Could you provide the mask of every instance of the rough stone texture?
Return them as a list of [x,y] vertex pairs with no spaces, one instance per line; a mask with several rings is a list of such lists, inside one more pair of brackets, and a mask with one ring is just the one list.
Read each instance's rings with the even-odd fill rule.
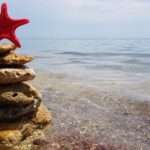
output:
[[13,52],[10,53],[2,57],[0,57],[0,66],[11,65],[22,65],[27,63],[31,61],[32,61],[33,58],[29,56],[19,55],[18,55]]
[[35,78],[35,73],[32,69],[23,67],[24,68],[4,68],[0,69],[0,84],[8,84],[17,83],[19,82],[31,80]]
[[37,149],[35,144],[34,146],[34,143],[36,140],[45,139],[45,132],[42,131],[44,130],[35,130],[32,134],[31,136],[27,137],[24,141],[17,145],[13,147],[13,150],[38,150],[38,146]]
[[28,137],[21,142],[21,143],[13,145],[13,146],[6,144],[8,145],[4,144],[6,145],[3,144],[0,144],[0,150],[32,150],[34,149],[34,145],[33,144],[35,140],[41,139],[45,138],[45,132],[42,130],[37,129],[37,130],[34,131],[31,136]]
[[35,118],[33,118],[33,121],[34,123],[44,125],[49,124],[49,123],[52,119],[50,113],[46,107],[42,104],[41,103],[40,107],[39,107],[37,112]]
[[20,106],[14,105],[5,105],[0,107],[0,121],[3,121],[1,122],[5,121],[9,122],[11,121],[15,121],[27,115],[33,116],[40,104],[40,100],[39,99],[35,99],[34,102],[34,103],[27,105],[22,106],[18,105]]
[[35,72],[31,69],[23,65],[31,61],[32,61],[33,57],[22,55],[17,55],[15,52],[16,46],[12,44],[4,44],[0,46],[0,150],[30,150],[42,143],[44,143],[45,135],[44,133],[49,125],[51,125],[52,116],[47,109],[41,102],[41,96],[39,92],[29,84],[25,83],[25,81],[31,80],[35,78]]
[[0,139],[1,143],[6,144],[8,143],[15,144],[22,139],[22,135],[20,131],[16,130],[11,131],[13,130],[8,131],[10,130],[3,130],[1,131],[0,132]]
[[16,46],[13,44],[1,44],[0,47],[0,54],[5,54],[16,49]]
[[40,101],[41,101],[41,97],[42,97],[40,93],[31,85],[28,83],[16,83],[18,84],[5,85],[1,85],[0,88],[0,106],[7,105],[18,105],[22,106],[31,104],[35,102],[35,99],[39,100]]
[[[51,122],[51,118],[52,118],[50,113],[47,113],[47,110],[44,109],[42,105],[41,105],[37,112],[37,114],[32,118],[34,119],[29,119],[25,118],[20,121],[8,123],[0,123],[0,145],[2,145],[6,147],[12,147],[19,145],[17,146],[22,145],[22,142],[26,141],[28,137],[29,138],[32,138],[33,134],[34,133],[39,130],[43,132],[46,128]],[[35,120],[40,120],[40,123],[36,122]],[[36,136],[37,139],[40,137]],[[35,135],[34,138],[32,139],[35,139]],[[29,141],[32,142],[32,140]],[[39,112],[40,111],[42,112]]]

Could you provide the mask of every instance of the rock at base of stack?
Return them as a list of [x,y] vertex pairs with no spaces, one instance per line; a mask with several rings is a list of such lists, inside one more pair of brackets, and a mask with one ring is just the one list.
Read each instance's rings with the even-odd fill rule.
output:
[[52,118],[50,113],[41,101],[42,101],[41,94],[33,87],[29,83],[25,83],[25,81],[31,80],[36,76],[33,70],[24,66],[24,64],[32,60],[32,57],[28,56],[19,56],[14,53],[14,45],[0,45],[0,150],[30,150],[34,141],[40,138],[44,138],[45,132],[47,128],[51,123]]
[[[33,117],[25,117],[21,120],[11,123],[0,123],[0,128],[1,126],[0,133],[0,150],[3,148],[6,150],[11,148],[11,150],[26,150],[30,150],[29,147],[31,147],[34,140],[41,138],[43,139],[45,135],[43,134],[45,133],[48,126],[51,122],[52,118],[50,113],[49,112],[42,103],[37,110],[37,111]],[[26,148],[28,147],[28,149]]]

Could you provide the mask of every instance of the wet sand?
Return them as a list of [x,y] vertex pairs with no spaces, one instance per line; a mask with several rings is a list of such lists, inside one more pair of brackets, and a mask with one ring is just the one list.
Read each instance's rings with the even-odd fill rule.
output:
[[126,82],[122,83],[118,81],[110,82],[101,82],[98,84],[92,84],[88,82],[82,82],[82,80],[76,79],[61,73],[49,73],[37,71],[37,78],[32,82],[36,87],[40,89],[43,94],[43,98],[44,102],[52,113],[53,115],[53,128],[49,132],[49,137],[51,138],[55,135],[59,137],[63,136],[67,136],[71,137],[73,133],[74,134],[78,134],[79,137],[87,137],[93,139],[98,143],[125,147],[130,150],[149,150],[150,148],[150,86],[150,82],[134,83]]

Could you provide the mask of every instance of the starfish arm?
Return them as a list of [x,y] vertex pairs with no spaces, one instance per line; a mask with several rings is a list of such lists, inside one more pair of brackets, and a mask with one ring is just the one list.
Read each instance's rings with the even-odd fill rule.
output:
[[29,23],[29,20],[27,19],[20,19],[18,20],[14,20],[13,26],[15,29],[18,28],[18,27]]
[[18,27],[26,24],[30,22],[29,21],[28,19],[13,19],[10,17],[9,16],[7,10],[7,3],[3,3],[1,6],[0,21],[0,40],[3,39],[7,39],[14,43],[17,47],[21,47],[21,45],[18,38],[16,37],[15,32],[15,31]]
[[3,3],[1,7],[1,17],[4,18],[9,18],[7,11],[7,4],[5,3]]
[[7,38],[8,39],[16,45],[16,47],[20,48],[21,46],[21,45],[18,38],[17,37],[13,31]]

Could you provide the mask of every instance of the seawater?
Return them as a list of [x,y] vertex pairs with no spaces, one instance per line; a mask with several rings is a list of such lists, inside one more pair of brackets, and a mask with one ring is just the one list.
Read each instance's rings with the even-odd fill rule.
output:
[[150,68],[150,39],[114,39],[84,40],[62,40],[35,39],[23,40],[23,47],[21,52],[35,56],[35,61],[31,64],[37,69],[41,70],[57,72],[64,73],[82,78],[82,81],[86,75],[86,80],[100,81],[104,80],[111,81],[113,80],[132,81],[136,80],[137,81],[149,80]]
[[83,83],[87,86],[94,86],[100,89],[109,89],[109,91],[115,90],[122,90],[125,94],[133,96],[142,99],[141,97],[146,98],[149,102],[150,88],[150,39],[110,39],[88,40],[57,40],[44,39],[29,39],[23,40],[23,46],[21,50],[18,50],[18,52],[34,56],[34,61],[29,65],[32,67],[38,72],[49,73],[53,75],[53,77],[59,78],[64,78],[69,82]]
[[106,142],[116,144],[126,144],[130,147],[134,146],[137,148],[131,148],[129,149],[142,150],[149,150],[150,145],[149,140],[149,134],[150,128],[149,124],[150,104],[150,39],[116,39],[110,40],[106,39],[94,40],[51,40],[45,39],[33,40],[30,39],[22,41],[23,48],[17,52],[20,53],[31,55],[35,58],[33,62],[28,65],[37,71],[37,76],[33,83],[38,89],[40,89],[43,95],[43,101],[53,114],[53,126],[55,131],[59,134],[66,134],[77,131],[81,134],[87,134],[95,137],[99,137],[100,142]]

